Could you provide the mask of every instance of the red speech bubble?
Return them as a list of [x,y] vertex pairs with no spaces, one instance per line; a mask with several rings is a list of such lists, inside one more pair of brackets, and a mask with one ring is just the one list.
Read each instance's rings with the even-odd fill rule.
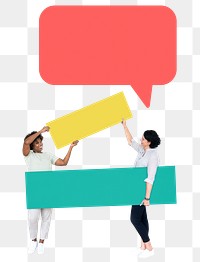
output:
[[161,85],[166,84],[174,78],[176,71],[176,18],[172,10],[164,6],[51,6],[44,10],[40,16],[39,31],[39,62],[40,74],[44,81],[50,84],[65,85],[63,84],[76,85],[131,85],[145,105],[149,108],[152,89],[152,85]]

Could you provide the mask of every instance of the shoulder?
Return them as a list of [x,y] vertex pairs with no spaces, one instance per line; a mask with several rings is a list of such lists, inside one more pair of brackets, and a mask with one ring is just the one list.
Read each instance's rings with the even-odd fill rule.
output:
[[159,161],[159,155],[157,149],[150,149],[148,153],[149,153],[149,160],[155,161],[155,160]]
[[43,152],[43,157],[46,158],[52,159],[54,156],[55,158],[54,154],[53,154],[49,152]]
[[149,158],[158,158],[159,157],[157,149],[149,149],[148,152]]
[[153,155],[158,155],[158,152],[156,148],[152,148],[154,149],[150,149],[150,153]]
[[48,152],[44,152],[44,159],[46,159],[52,163],[50,164],[54,164],[55,166],[55,162],[60,158],[58,157],[53,154]]

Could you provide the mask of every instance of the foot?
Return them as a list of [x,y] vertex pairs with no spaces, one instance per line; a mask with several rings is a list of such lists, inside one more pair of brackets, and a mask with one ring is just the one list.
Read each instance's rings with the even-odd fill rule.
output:
[[141,250],[145,250],[146,248],[145,244],[141,239],[141,244],[140,248]]
[[137,255],[138,255],[144,251],[145,249],[141,247],[139,248],[137,248]]
[[154,255],[154,250],[153,248],[150,252],[148,249],[146,249],[137,256],[140,258],[146,258],[150,257]]
[[140,248],[137,248],[137,253],[138,255],[143,252],[146,248],[144,243],[141,239],[141,244]]
[[38,254],[43,254],[44,252],[44,243],[38,243]]
[[145,249],[149,250],[147,251],[152,251],[153,249],[153,248],[150,241],[144,243]]
[[144,248],[146,247],[142,246],[138,248],[137,249],[137,253],[138,255],[144,251],[146,249]]
[[33,239],[30,243],[28,250],[28,254],[30,254],[34,253],[37,248],[38,244],[38,242],[37,241],[33,241]]

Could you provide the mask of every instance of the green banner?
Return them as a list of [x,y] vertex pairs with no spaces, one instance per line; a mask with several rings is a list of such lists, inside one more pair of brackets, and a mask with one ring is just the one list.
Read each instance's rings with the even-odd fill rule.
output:
[[[26,195],[27,207],[28,209],[41,208],[56,208],[79,207],[106,206],[111,206],[136,205],[141,203],[145,196],[146,183],[143,181],[147,176],[147,167],[141,168],[121,168],[99,169],[68,170],[27,172],[25,173],[26,183]],[[156,178],[152,190],[150,204],[176,204],[176,187],[175,166],[162,166],[157,169]]]

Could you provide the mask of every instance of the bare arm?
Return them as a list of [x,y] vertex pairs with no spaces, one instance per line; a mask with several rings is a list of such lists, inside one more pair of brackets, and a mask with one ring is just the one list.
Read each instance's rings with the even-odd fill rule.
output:
[[22,151],[24,156],[27,156],[29,154],[30,150],[30,144],[42,133],[47,132],[49,131],[49,127],[46,126],[41,129],[41,130],[34,134],[30,136],[25,140],[23,144],[23,148]]
[[[151,184],[147,182],[146,183],[146,193],[145,198],[150,199],[152,188],[152,184]],[[145,199],[144,198],[143,203],[145,206],[149,206],[150,205],[150,201]]]
[[65,166],[67,165],[70,158],[73,147],[77,145],[79,141],[77,140],[75,141],[71,144],[69,149],[65,157],[64,158],[64,159],[59,158],[55,163],[56,166]]
[[123,118],[122,120],[122,124],[124,128],[125,135],[129,145],[131,145],[133,137],[132,136],[126,124],[126,122]]

